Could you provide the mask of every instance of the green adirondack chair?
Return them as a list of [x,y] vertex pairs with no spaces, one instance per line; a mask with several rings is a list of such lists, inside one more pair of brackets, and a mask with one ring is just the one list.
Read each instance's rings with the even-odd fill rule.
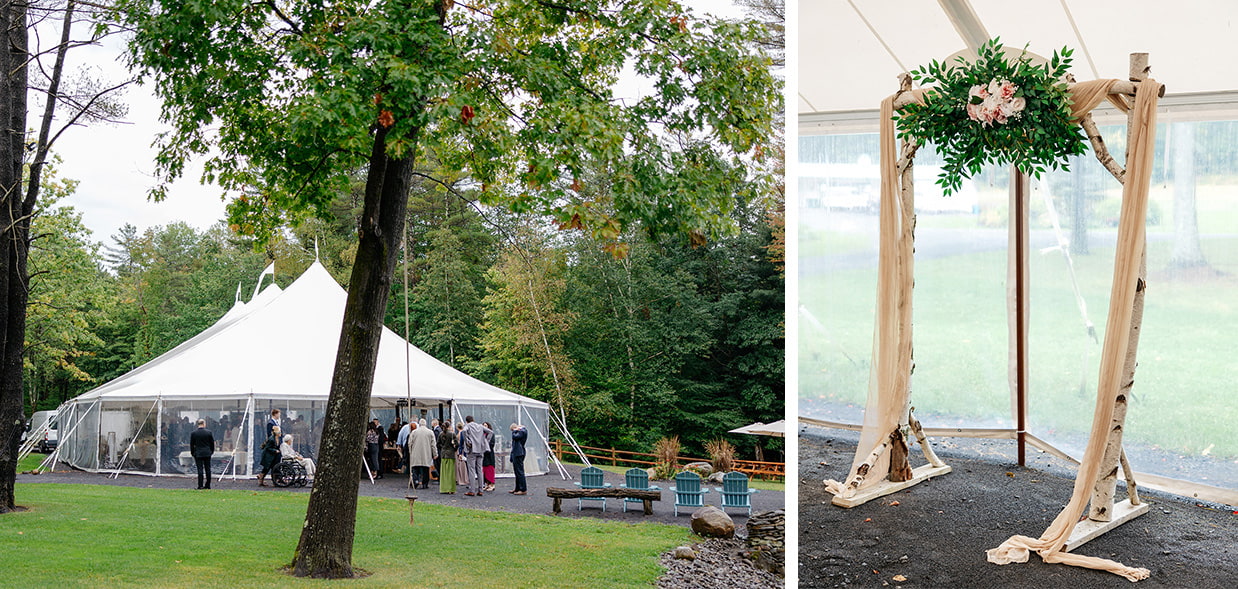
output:
[[[621,484],[621,488],[640,490],[660,490],[660,487],[656,485],[650,485],[647,471],[639,468],[632,468],[625,472],[625,483]],[[626,512],[626,504],[633,503],[643,504],[643,500],[638,498],[626,497],[623,500],[623,511]]]
[[[581,472],[581,481],[573,484],[583,489],[598,489],[611,487],[611,483],[604,483],[604,471],[596,467],[585,467]],[[602,510],[605,511],[606,501],[606,497],[587,497],[578,499],[578,511],[583,510],[583,500],[602,501]]]
[[724,511],[729,508],[746,509],[750,517],[752,508],[749,497],[760,490],[748,488],[749,480],[747,476],[736,471],[724,474],[723,479],[723,488],[716,488],[721,496],[721,506]]
[[675,515],[678,516],[678,510],[679,506],[694,508],[703,507],[703,497],[710,489],[701,487],[701,478],[694,472],[686,471],[675,475],[675,485],[670,489],[675,495]]

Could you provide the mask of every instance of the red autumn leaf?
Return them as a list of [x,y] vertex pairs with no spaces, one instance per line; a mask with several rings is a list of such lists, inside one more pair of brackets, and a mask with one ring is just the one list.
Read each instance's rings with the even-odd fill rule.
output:
[[376,93],[374,97],[374,103],[376,106],[381,104],[382,103],[383,97],[382,93]]
[[379,124],[386,128],[390,128],[394,123],[394,117],[391,111],[383,109],[380,113],[378,120]]
[[630,254],[630,245],[626,243],[617,242],[603,246],[603,250],[608,252],[616,259],[624,259]]
[[582,185],[579,178],[574,178],[571,188],[572,190],[580,193],[582,189]]
[[569,221],[560,224],[559,227],[560,230],[574,229],[583,230],[584,226],[579,214],[574,214]]
[[473,107],[469,105],[465,105],[461,107],[461,116],[462,124],[467,125],[475,115]]

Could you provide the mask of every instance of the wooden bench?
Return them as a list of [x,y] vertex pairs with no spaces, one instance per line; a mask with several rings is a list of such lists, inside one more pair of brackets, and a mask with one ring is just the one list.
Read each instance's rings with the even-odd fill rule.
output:
[[652,501],[661,501],[661,492],[657,490],[643,490],[620,488],[580,489],[556,488],[552,487],[547,489],[547,496],[554,499],[553,512],[557,514],[561,512],[561,503],[562,499],[581,498],[597,498],[601,497],[614,498],[634,498],[643,500],[644,515],[652,515]]

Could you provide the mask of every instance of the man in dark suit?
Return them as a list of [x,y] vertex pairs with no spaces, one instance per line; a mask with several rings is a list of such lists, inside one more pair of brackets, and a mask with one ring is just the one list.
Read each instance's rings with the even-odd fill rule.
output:
[[213,434],[206,427],[205,419],[198,419],[197,428],[190,436],[190,451],[195,461],[198,479],[198,489],[210,489],[211,470],[210,469],[211,461],[215,448]]

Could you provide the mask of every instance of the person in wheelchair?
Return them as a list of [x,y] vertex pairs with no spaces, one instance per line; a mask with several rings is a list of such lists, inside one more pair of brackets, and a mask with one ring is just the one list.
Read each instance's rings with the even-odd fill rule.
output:
[[314,462],[294,450],[291,444],[293,437],[290,433],[283,436],[283,441],[280,447],[280,451],[281,455],[284,460],[292,460],[298,463],[304,468],[306,475],[309,479],[314,479],[316,468]]

